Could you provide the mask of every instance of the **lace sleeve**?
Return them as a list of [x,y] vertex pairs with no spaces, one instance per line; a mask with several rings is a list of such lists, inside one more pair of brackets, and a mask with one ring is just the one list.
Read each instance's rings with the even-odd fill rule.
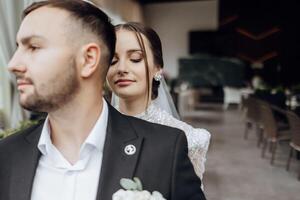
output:
[[[171,120],[167,123],[165,124],[183,130],[187,138],[188,146],[188,154],[191,161],[193,165],[195,171],[198,177],[201,179],[202,183],[202,189],[204,189],[203,186],[203,176],[205,169],[206,155],[208,150],[210,139],[210,134],[207,130],[198,128],[194,128],[186,123],[173,118],[173,120]],[[173,123],[170,122],[173,121]]]
[[194,167],[194,169],[198,177],[202,180],[204,171],[205,171],[205,166],[206,156],[210,140],[210,134],[207,130],[198,128],[194,128],[188,124],[182,121],[173,118],[174,123],[171,123],[167,125],[172,126],[180,129],[183,130],[187,138],[188,144],[188,151],[189,157]]
[[[208,149],[210,138],[210,133],[204,129],[194,128],[190,125],[173,117],[173,116],[157,107],[152,104],[148,108],[147,112],[137,116],[136,117],[155,123],[166,125],[172,127],[178,128],[184,132],[187,138],[188,146],[188,154],[191,161],[193,165],[195,171],[198,177],[202,180],[205,169],[206,154]],[[203,182],[202,184],[202,190],[203,188]]]
[[193,165],[196,173],[201,180],[203,179],[203,176],[205,169],[206,156],[208,149],[210,138],[210,133],[204,129],[193,129],[191,134],[187,134],[187,139],[189,144],[190,142],[189,149],[189,158],[190,158]]

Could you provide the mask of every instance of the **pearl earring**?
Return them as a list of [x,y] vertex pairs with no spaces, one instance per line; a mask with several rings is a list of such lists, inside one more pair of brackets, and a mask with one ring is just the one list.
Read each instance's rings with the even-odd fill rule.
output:
[[162,79],[162,75],[158,72],[154,75],[154,80],[156,81],[160,81]]

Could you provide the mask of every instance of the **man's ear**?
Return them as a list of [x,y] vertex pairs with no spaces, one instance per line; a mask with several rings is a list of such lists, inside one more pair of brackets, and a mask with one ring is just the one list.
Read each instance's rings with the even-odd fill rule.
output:
[[90,43],[82,47],[82,55],[83,61],[80,74],[82,78],[87,78],[89,77],[98,69],[101,55],[101,49],[99,45],[95,43]]

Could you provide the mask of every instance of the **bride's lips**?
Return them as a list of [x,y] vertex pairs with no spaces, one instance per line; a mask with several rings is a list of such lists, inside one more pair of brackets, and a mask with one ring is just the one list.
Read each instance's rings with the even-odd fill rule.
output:
[[136,81],[128,79],[127,79],[119,79],[113,83],[116,83],[114,84],[120,87],[123,87],[128,86],[132,83]]

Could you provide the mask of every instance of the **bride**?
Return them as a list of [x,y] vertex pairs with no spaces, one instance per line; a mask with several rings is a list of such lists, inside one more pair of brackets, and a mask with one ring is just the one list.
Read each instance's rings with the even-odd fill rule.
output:
[[107,75],[108,83],[113,92],[112,101],[112,105],[116,107],[121,113],[137,117],[148,121],[173,127],[183,130],[186,135],[188,143],[188,154],[196,173],[201,180],[205,169],[204,165],[206,160],[206,154],[208,149],[210,138],[210,133],[204,129],[195,128],[180,120],[169,93],[165,82],[162,76],[163,60],[161,42],[159,37],[155,31],[150,28],[138,23],[132,22],[115,26],[117,39],[116,46],[116,51]]

